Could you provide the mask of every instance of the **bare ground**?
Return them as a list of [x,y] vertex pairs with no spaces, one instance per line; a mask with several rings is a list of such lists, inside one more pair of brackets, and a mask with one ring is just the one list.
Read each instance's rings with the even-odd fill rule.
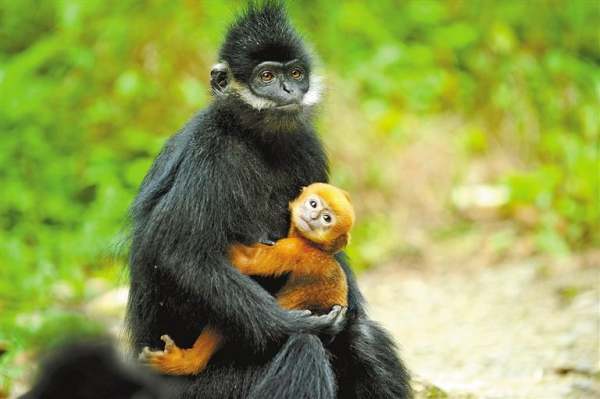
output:
[[[382,324],[393,334],[405,362],[413,375],[418,399],[442,399],[522,398],[543,399],[566,398],[600,398],[600,252],[557,259],[531,257],[522,257],[517,261],[491,262],[487,256],[465,256],[464,247],[457,252],[454,243],[448,246],[438,244],[419,259],[406,259],[371,270],[359,276],[359,284],[368,301],[371,316]],[[122,316],[128,288],[122,287],[105,294],[87,308],[90,317],[103,320],[118,337],[122,331]],[[25,391],[27,384],[25,380],[15,383],[11,398]]]
[[493,266],[478,265],[477,259],[465,260],[442,255],[447,251],[442,248],[436,256],[418,261],[390,264],[364,274],[358,280],[368,300],[371,316],[382,323],[394,336],[398,343],[404,360],[417,380],[440,389],[425,389],[422,383],[417,382],[416,387],[421,392],[419,397],[482,398],[600,398],[600,253],[560,259],[531,258],[517,261],[505,261]]

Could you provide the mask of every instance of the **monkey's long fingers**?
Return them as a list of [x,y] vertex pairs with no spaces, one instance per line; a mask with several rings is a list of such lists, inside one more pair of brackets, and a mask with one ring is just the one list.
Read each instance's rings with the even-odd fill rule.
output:
[[293,316],[302,317],[311,316],[312,314],[313,313],[309,310],[307,309],[301,310],[293,309],[289,311]]
[[346,316],[347,308],[339,305],[335,305],[329,313],[319,317],[322,318],[324,324],[322,332],[329,335],[336,335],[344,329],[346,321]]
[[161,340],[165,343],[164,352],[168,352],[177,346],[175,344],[174,342],[169,336],[165,334],[160,337]]
[[345,316],[348,308],[344,306],[338,305],[334,305],[332,309],[333,311],[337,312],[338,317],[341,316]]
[[339,311],[337,308],[336,311],[337,313],[332,324],[335,328],[339,328],[340,332],[342,330],[344,326],[346,321],[347,307],[342,307],[338,305],[337,305],[333,307],[339,306]]
[[150,350],[148,346],[144,347],[140,353],[139,352],[138,359],[141,361],[145,361],[148,357],[150,354]]
[[155,351],[149,350],[151,349],[147,346],[143,348],[138,357],[139,360],[146,363],[151,361],[153,359],[164,356],[165,353],[162,351]]
[[345,314],[345,308],[344,308],[340,305],[334,305],[328,314],[322,315],[326,318],[329,319],[333,322],[338,319],[341,314]]
[[273,246],[275,245],[275,241],[271,240],[267,238],[263,238],[258,241],[261,244],[269,246]]

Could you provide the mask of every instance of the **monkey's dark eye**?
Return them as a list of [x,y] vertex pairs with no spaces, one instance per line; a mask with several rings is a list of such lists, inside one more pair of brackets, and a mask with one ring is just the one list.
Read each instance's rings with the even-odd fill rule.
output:
[[312,208],[316,208],[317,206],[317,202],[315,200],[311,200],[310,199],[309,204]]
[[303,77],[303,73],[300,69],[296,68],[295,68],[291,70],[290,74],[294,79],[299,80]]
[[264,82],[269,82],[273,80],[274,78],[274,74],[270,71],[263,71],[260,76],[261,76],[261,80]]
[[323,221],[328,224],[331,223],[332,219],[330,215],[328,214],[324,214],[322,217]]

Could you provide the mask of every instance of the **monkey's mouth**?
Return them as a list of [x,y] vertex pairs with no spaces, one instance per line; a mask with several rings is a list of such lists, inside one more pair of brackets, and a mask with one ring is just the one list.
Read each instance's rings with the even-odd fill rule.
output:
[[302,231],[308,232],[313,230],[311,224],[310,226],[309,222],[304,219],[301,215],[297,215],[295,219],[296,225],[296,227],[300,229]]
[[301,104],[297,103],[293,103],[289,104],[281,105],[273,107],[273,109],[277,110],[286,111],[299,111],[301,108]]

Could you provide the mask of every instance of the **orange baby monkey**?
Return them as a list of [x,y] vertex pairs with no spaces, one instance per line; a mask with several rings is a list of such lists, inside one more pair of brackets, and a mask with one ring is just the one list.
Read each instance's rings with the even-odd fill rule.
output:
[[[230,261],[239,271],[247,275],[276,276],[289,273],[288,281],[277,294],[277,301],[285,309],[306,310],[325,314],[334,306],[347,306],[347,283],[345,273],[333,256],[347,245],[355,216],[349,196],[346,192],[332,185],[321,183],[315,183],[304,188],[299,196],[289,204],[291,215],[290,231],[287,237],[278,241],[272,246],[261,244],[250,245],[234,244],[229,251]],[[163,351],[152,351],[145,347],[139,358],[163,373],[177,375],[197,374],[204,370],[212,356],[222,346],[223,338],[217,329],[211,326],[206,326],[191,348],[187,349],[179,348],[168,335],[164,335],[160,338],[166,343]]]

